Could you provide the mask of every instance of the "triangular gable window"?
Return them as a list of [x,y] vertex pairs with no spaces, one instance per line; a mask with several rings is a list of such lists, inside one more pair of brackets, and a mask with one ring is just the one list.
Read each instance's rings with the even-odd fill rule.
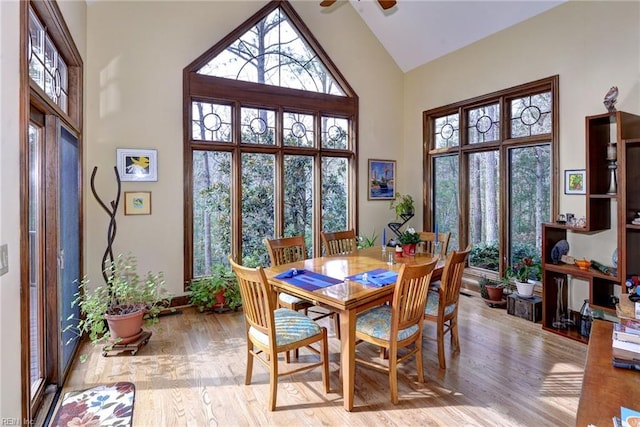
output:
[[302,90],[344,96],[345,92],[331,75],[318,56],[301,35],[282,8],[278,7],[270,13],[206,64],[196,71],[200,74]]

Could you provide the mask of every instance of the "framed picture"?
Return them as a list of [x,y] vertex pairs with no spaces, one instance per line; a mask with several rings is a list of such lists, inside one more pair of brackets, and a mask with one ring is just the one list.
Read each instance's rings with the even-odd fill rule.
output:
[[582,170],[565,170],[565,185],[564,194],[586,194],[586,172],[583,168]]
[[395,186],[396,164],[396,160],[386,160],[368,159],[368,200],[395,200]]
[[145,191],[139,191],[137,192],[124,192],[125,200],[125,206],[124,211],[125,215],[151,215],[151,192]]
[[117,149],[117,167],[121,181],[157,181],[157,150],[151,149]]

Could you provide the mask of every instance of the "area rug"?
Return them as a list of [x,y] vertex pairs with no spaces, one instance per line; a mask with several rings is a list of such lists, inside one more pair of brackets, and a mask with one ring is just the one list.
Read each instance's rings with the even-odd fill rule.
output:
[[102,385],[83,390],[69,392],[65,394],[61,405],[57,412],[51,425],[56,427],[79,426],[93,427],[116,426],[132,426],[132,421],[135,387],[133,383],[127,382],[119,382],[111,384]]

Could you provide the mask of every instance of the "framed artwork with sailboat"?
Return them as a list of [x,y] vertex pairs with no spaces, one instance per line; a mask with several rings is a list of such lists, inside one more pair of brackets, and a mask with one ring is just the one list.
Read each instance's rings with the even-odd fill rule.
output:
[[394,200],[395,197],[396,160],[390,160],[368,159],[368,200]]

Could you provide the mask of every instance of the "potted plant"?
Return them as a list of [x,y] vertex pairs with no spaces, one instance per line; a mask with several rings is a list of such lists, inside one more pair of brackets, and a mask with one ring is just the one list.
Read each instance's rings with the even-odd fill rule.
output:
[[506,276],[507,280],[513,279],[516,285],[518,294],[522,296],[531,296],[533,293],[533,288],[536,281],[540,281],[541,279],[542,272],[540,263],[535,261],[530,257],[524,257],[521,261],[514,264],[507,269]]
[[236,277],[229,268],[219,263],[210,275],[200,277],[191,281],[190,286],[190,303],[197,307],[200,312],[221,308],[226,306],[235,311],[242,303],[240,292]]
[[396,216],[398,219],[404,215],[408,215],[412,216],[415,212],[414,199],[409,195],[403,195],[399,193],[396,193],[396,199],[391,201],[390,206],[391,209],[395,210]]
[[492,306],[499,303],[503,300],[503,295],[505,287],[505,283],[495,280],[489,279],[485,276],[483,276],[479,279],[478,284],[480,288],[481,297],[486,301],[488,305]]
[[77,331],[81,334],[86,333],[93,344],[110,343],[105,349],[109,350],[114,344],[125,344],[133,342],[141,336],[143,323],[149,326],[158,323],[158,314],[169,306],[169,295],[166,294],[163,272],[156,273],[148,272],[144,280],[137,272],[137,262],[135,256],[121,254],[106,267],[107,279],[106,284],[92,287],[86,278],[79,282],[79,291],[71,305],[78,305],[82,316],[77,325]]
[[409,227],[398,237],[398,241],[403,245],[403,255],[414,255],[415,253],[416,244],[420,242],[421,240],[419,235],[413,227]]
[[[371,236],[362,235],[358,235],[357,238],[357,248],[359,249],[373,247],[378,236],[374,230]],[[383,244],[384,246],[384,241]]]

